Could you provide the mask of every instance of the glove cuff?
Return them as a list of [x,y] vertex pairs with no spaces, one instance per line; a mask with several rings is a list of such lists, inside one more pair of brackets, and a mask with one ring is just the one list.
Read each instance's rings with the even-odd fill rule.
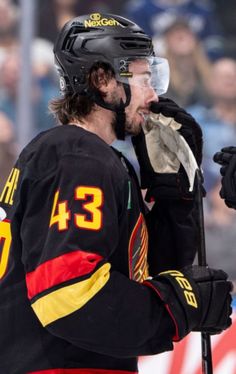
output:
[[147,193],[145,198],[147,202],[155,200],[156,201],[161,199],[163,200],[168,199],[174,200],[187,199],[192,200],[194,199],[195,191],[189,191],[189,184],[185,175],[179,172],[180,173],[166,174],[156,173],[153,179],[150,187],[148,188]]
[[191,331],[199,324],[201,307],[200,303],[199,292],[196,284],[190,280],[186,278],[182,272],[176,270],[172,270],[161,273],[156,277],[154,279],[145,281],[144,284],[152,288],[158,295],[164,303],[167,311],[174,323],[176,331],[172,341],[179,341]]
[[[183,199],[188,200],[194,200],[196,193],[196,186],[193,187],[193,191],[189,191],[189,183],[187,179],[186,173],[183,171],[179,171],[181,172],[167,174],[155,173],[151,184],[147,191],[145,198],[147,202],[162,200],[179,200]],[[206,192],[202,184],[201,186],[202,190],[202,196],[204,197],[206,196]]]

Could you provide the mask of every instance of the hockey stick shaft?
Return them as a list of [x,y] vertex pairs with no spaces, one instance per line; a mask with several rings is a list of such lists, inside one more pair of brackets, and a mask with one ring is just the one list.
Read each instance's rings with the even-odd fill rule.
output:
[[[196,170],[197,190],[197,200],[199,220],[199,239],[198,260],[198,264],[201,266],[207,266],[206,255],[205,235],[204,224],[203,198],[202,195],[202,175],[200,169]],[[201,334],[202,354],[202,370],[203,374],[213,374],[212,359],[211,343],[210,334],[202,332]]]

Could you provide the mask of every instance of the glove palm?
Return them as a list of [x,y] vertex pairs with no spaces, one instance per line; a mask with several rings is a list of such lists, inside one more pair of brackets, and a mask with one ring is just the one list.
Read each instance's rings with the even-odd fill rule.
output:
[[[148,188],[147,200],[158,198],[175,198],[192,197],[188,190],[189,184],[187,176],[176,155],[172,150],[176,149],[174,131],[179,132],[188,144],[192,151],[199,166],[202,160],[202,132],[200,127],[193,118],[193,117],[171,100],[164,98],[160,98],[158,102],[153,102],[150,108],[151,112],[147,121],[143,127],[143,131],[138,136],[133,138],[133,142],[136,154],[140,165],[141,183],[142,188]],[[167,138],[168,133],[172,132],[172,144],[169,142],[171,137]]]

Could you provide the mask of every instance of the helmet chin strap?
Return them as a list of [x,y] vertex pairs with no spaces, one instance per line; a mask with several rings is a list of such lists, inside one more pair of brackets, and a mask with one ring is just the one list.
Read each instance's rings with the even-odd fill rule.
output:
[[116,105],[105,102],[101,96],[98,93],[88,89],[86,91],[86,95],[90,97],[96,104],[104,108],[112,111],[115,112],[116,118],[115,125],[115,129],[114,129],[118,140],[125,140],[125,131],[126,117],[125,108],[130,104],[131,96],[131,92],[130,87],[128,83],[123,83],[124,90],[126,95],[126,99],[125,103],[121,98],[119,105]]
[[125,140],[125,132],[126,116],[125,109],[126,105],[124,104],[122,100],[121,100],[120,104],[115,111],[115,125],[114,129],[116,134],[117,139],[121,140]]

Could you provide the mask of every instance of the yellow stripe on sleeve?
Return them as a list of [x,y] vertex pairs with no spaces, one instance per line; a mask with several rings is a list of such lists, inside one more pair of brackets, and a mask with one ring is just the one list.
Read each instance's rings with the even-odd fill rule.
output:
[[31,305],[35,313],[43,326],[45,326],[53,322],[74,312],[79,309],[87,303],[97,293],[102,289],[109,279],[110,275],[110,270],[111,264],[106,263],[93,274],[90,278],[85,280],[62,288],[52,292],[49,294],[40,298]]

